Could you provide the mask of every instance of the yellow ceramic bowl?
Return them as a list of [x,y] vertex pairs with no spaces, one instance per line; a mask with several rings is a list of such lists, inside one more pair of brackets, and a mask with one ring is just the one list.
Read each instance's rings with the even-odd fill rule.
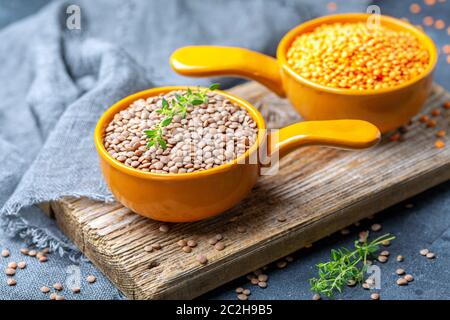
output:
[[266,141],[271,141],[267,144],[269,154],[281,157],[298,147],[302,145],[323,145],[346,148],[357,149],[365,148],[375,145],[379,140],[380,134],[378,129],[373,125],[367,122],[359,120],[346,120],[302,122],[289,126],[269,135],[264,134],[266,126],[261,114],[249,103],[239,98],[224,92],[217,91],[230,100],[246,109],[255,121],[259,130],[257,141],[245,154],[233,161],[212,169],[198,172],[175,174],[162,174],[146,172],[129,167],[114,159],[106,150],[103,144],[103,138],[106,128],[116,113],[126,108],[134,101],[138,99],[144,99],[174,90],[188,89],[186,87],[165,87],[142,91],[122,99],[107,110],[99,120],[95,130],[95,144],[100,157],[101,168],[108,186],[118,201],[128,208],[141,215],[157,220],[171,222],[183,222],[201,220],[218,214],[234,206],[248,194],[254,185],[260,173],[261,164],[257,161],[249,161],[257,158],[258,152]]
[[427,69],[418,77],[395,87],[376,90],[359,91],[355,90],[330,88],[312,82],[299,76],[287,63],[286,54],[292,42],[300,34],[310,32],[318,26],[324,24],[367,21],[371,15],[367,14],[339,14],[315,19],[295,27],[282,38],[277,50],[277,59],[255,52],[240,48],[209,46],[194,46],[182,48],[175,51],[171,57],[170,61],[174,70],[183,75],[196,76],[236,75],[256,80],[263,84],[281,96],[287,96],[290,101],[299,113],[307,120],[350,119],[360,119],[368,121],[374,124],[383,132],[397,128],[406,123],[419,112],[430,91],[432,83],[432,76],[438,57],[436,48],[432,40],[422,31],[410,24],[398,19],[381,15],[380,20],[381,24],[394,30],[405,31],[414,34],[430,53],[430,62]]

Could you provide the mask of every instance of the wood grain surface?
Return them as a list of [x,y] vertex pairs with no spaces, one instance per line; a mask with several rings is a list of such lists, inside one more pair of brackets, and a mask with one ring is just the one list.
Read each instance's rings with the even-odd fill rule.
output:
[[[194,223],[172,224],[168,233],[159,232],[160,223],[139,216],[117,203],[106,204],[83,198],[79,199],[66,198],[48,205],[62,230],[107,277],[131,299],[161,299],[194,298],[233,279],[293,252],[328,235],[450,178],[450,147],[438,149],[434,146],[436,130],[449,128],[450,110],[441,109],[442,103],[450,97],[441,87],[434,86],[432,94],[428,100],[424,112],[429,113],[432,108],[440,107],[443,114],[436,118],[438,125],[435,129],[426,128],[425,124],[414,120],[402,142],[391,142],[387,137],[374,149],[362,151],[343,151],[329,148],[309,147],[297,151],[282,160],[279,172],[275,176],[262,176],[250,196],[233,209],[213,219]],[[230,91],[252,102],[262,113],[273,129],[298,121],[299,117],[286,100],[280,99],[256,83],[249,82]],[[223,234],[226,247],[223,251],[216,251],[207,241],[217,233]],[[181,239],[195,239],[198,243],[191,253],[184,253],[176,243]],[[163,249],[148,253],[143,247],[159,242]],[[210,261],[205,265],[200,265],[196,260],[197,254],[204,254]]]

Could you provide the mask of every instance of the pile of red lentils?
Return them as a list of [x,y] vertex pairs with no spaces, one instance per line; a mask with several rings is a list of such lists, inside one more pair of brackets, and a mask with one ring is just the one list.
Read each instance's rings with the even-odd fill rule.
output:
[[311,32],[299,35],[293,42],[287,53],[287,62],[299,75],[311,81],[328,87],[335,88],[358,90],[374,90],[397,86],[422,74],[429,64],[430,55],[428,51],[412,33],[395,31],[381,25],[371,26],[363,22],[356,23],[337,23],[321,25]]

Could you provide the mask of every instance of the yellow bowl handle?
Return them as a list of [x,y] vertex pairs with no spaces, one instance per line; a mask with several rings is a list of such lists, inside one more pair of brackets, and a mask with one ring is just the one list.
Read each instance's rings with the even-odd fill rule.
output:
[[232,75],[251,79],[259,82],[267,87],[281,97],[285,96],[281,78],[280,68],[277,60],[269,56],[260,53],[245,49],[232,47],[210,46],[188,46],[176,50],[170,57],[170,63],[172,67],[177,73],[188,76],[200,77]]
[[299,147],[307,145],[318,145],[329,146],[348,149],[362,149],[372,147],[378,143],[381,135],[379,129],[374,125],[368,122],[361,120],[328,120],[324,121],[306,121],[297,123],[281,129],[270,135],[272,149],[270,151],[271,154],[278,151],[280,158]]

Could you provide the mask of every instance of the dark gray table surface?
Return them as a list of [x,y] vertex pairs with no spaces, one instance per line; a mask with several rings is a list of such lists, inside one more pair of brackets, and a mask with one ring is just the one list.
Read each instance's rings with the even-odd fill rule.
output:
[[[201,297],[203,299],[236,299],[235,288],[239,286],[252,289],[250,299],[310,299],[312,294],[309,288],[308,279],[316,275],[315,264],[327,260],[331,249],[342,246],[351,246],[358,233],[376,222],[382,224],[383,228],[378,234],[393,233],[397,238],[388,249],[393,257],[385,264],[379,264],[381,268],[381,299],[450,299],[450,182],[447,182],[380,213],[372,220],[363,221],[360,227],[350,227],[351,233],[346,236],[336,234],[314,244],[312,248],[300,250],[292,256],[296,259],[284,269],[270,268],[267,272],[269,276],[268,288],[263,289],[250,285],[244,276]],[[414,24],[420,24],[424,16],[428,15],[446,20],[450,15],[450,1],[426,7],[421,0],[414,1],[406,0],[398,1],[374,1],[380,7],[383,14],[409,18]],[[13,1],[0,0],[0,28],[33,12],[48,1],[45,0],[33,1]],[[450,91],[450,65],[445,62],[446,56],[441,55],[435,77],[435,81]],[[413,275],[416,279],[406,287],[400,287],[395,284],[396,278],[395,269],[400,266]],[[370,292],[359,287],[346,289],[342,295],[338,295],[337,298],[350,299],[369,299]],[[450,35],[444,30],[437,30],[430,27],[425,29],[440,48],[445,44],[450,44]],[[419,249],[428,248],[437,254],[437,259],[429,260],[419,255]],[[409,11],[409,5],[414,2],[421,3],[422,11],[419,15],[412,15]],[[399,254],[405,256],[405,261],[401,263],[396,262],[394,257]],[[414,204],[413,208],[405,208],[406,203]]]

